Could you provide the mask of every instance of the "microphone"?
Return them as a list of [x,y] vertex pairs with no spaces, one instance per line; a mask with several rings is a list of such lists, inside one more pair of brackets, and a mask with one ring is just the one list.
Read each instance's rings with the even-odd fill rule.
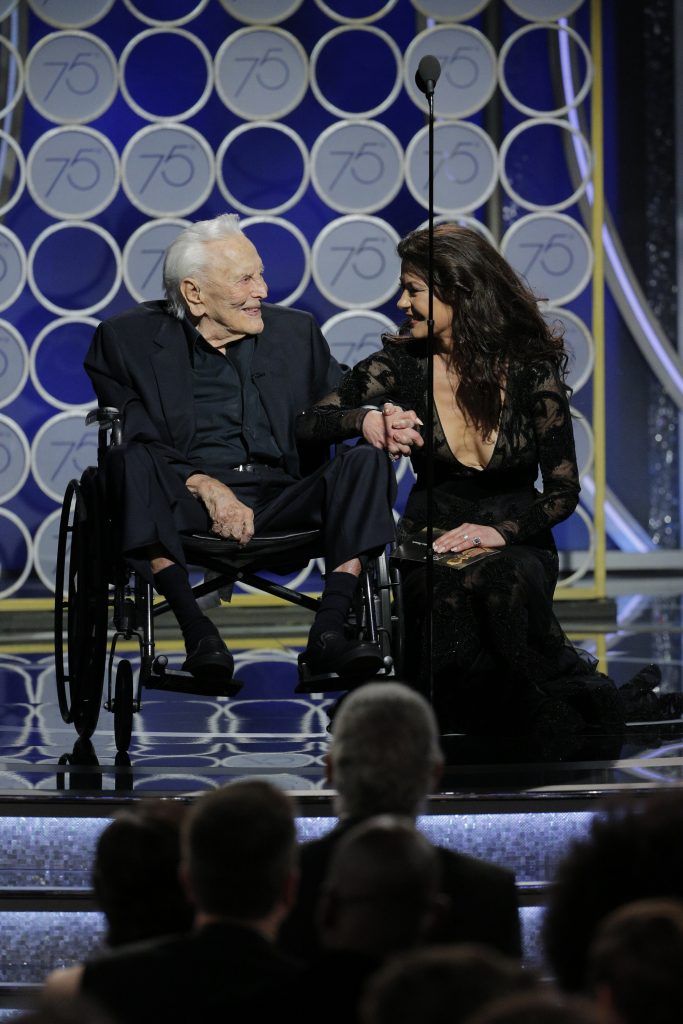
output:
[[441,72],[441,66],[439,61],[434,55],[424,55],[420,61],[415,76],[415,82],[420,91],[425,94],[431,94],[433,93]]

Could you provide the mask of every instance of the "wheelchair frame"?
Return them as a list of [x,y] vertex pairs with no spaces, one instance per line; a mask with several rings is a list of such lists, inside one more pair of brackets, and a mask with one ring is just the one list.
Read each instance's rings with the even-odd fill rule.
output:
[[[61,515],[57,554],[54,625],[57,694],[61,716],[66,723],[73,723],[80,738],[87,741],[96,730],[101,706],[113,713],[116,750],[126,752],[131,742],[133,716],[142,707],[142,688],[216,696],[233,697],[242,687],[235,681],[219,685],[203,683],[186,672],[168,670],[168,657],[156,654],[154,620],[171,609],[167,601],[154,602],[153,586],[129,569],[122,555],[113,550],[115,536],[104,493],[103,473],[90,466],[78,481],[72,480],[66,488]],[[306,530],[260,535],[243,548],[231,541],[205,534],[181,538],[189,563],[211,571],[214,577],[192,589],[197,599],[241,582],[315,613],[320,601],[258,575],[260,571],[292,570],[292,557],[300,564],[319,554],[320,531]],[[378,680],[395,674],[402,661],[401,607],[397,573],[390,569],[386,552],[366,566],[349,624],[350,634],[379,646],[385,666]],[[86,424],[98,423],[98,467],[102,463],[108,447],[122,443],[122,415],[114,408],[100,408],[87,413]],[[298,693],[347,690],[356,684],[333,673],[312,677],[300,660]],[[136,686],[131,661],[124,657],[115,665],[117,643],[137,638],[141,657]],[[113,631],[107,657],[110,608]],[[106,698],[102,705],[105,677],[107,684]]]

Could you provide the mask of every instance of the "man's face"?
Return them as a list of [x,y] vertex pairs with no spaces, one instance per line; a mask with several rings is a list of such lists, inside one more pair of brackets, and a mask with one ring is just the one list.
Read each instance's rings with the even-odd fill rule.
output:
[[192,289],[185,294],[191,314],[199,320],[197,327],[208,342],[232,342],[246,336],[261,333],[264,328],[260,303],[267,297],[268,291],[263,276],[263,265],[255,246],[243,235],[237,234],[234,238],[206,242],[207,257],[204,268],[195,283],[196,295]]

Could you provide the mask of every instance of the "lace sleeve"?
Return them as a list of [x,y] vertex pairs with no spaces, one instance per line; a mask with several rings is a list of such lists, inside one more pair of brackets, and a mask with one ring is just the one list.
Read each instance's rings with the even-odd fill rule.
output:
[[504,521],[494,525],[508,543],[520,543],[544,529],[550,528],[567,518],[577,506],[580,488],[571,416],[566,392],[554,368],[545,366],[532,369],[530,376],[529,406],[531,422],[544,489],[535,502],[516,519]]
[[299,414],[296,421],[296,436],[298,441],[314,441],[333,442],[361,435],[363,421],[369,410],[367,406],[379,408],[387,399],[400,403],[399,387],[394,363],[387,351],[380,351],[364,359],[346,373],[335,392],[330,393],[309,409]]

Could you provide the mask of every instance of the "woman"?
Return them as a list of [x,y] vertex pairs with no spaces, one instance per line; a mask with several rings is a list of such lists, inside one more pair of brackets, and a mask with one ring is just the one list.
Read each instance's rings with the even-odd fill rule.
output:
[[[558,573],[558,556],[550,529],[574,512],[580,491],[565,373],[567,358],[560,333],[541,318],[534,296],[495,249],[476,232],[450,224],[437,227],[434,236],[434,527],[441,532],[434,544],[435,553],[488,549],[494,553],[459,570],[438,563],[434,567],[433,667],[436,705],[443,726],[469,729],[510,728],[512,714],[519,724],[534,722],[544,730],[579,731],[589,722],[616,728],[623,724],[623,705],[612,682],[595,672],[595,660],[571,647],[553,613],[552,600]],[[391,431],[392,447],[409,452],[417,476],[399,528],[402,538],[417,533],[426,523],[425,460],[420,440],[411,429],[426,419],[428,231],[419,229],[400,241],[401,291],[398,306],[406,317],[397,335],[384,337],[384,348],[353,367],[338,389],[300,419],[302,437],[362,434],[376,445],[384,438],[378,414],[361,408],[368,403],[392,403],[408,411],[399,423],[405,428]],[[407,620],[419,619],[425,602],[423,567],[406,571]],[[634,689],[650,688],[658,681],[657,671],[634,684]],[[420,650],[412,649],[412,671],[419,678]],[[543,485],[540,495],[534,487],[540,469]]]

